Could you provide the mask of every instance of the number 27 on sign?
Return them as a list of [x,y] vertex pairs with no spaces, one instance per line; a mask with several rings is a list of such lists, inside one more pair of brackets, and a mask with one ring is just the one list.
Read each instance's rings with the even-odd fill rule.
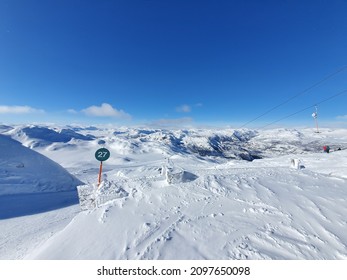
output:
[[95,153],[95,157],[99,162],[100,160],[100,166],[98,180],[98,186],[99,186],[101,182],[101,178],[102,170],[103,161],[106,161],[110,156],[110,151],[105,148],[99,148]]

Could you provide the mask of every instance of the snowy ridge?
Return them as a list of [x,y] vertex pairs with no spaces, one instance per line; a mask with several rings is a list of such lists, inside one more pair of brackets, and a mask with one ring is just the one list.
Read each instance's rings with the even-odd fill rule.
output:
[[42,155],[21,145],[20,143],[0,134],[0,195],[4,195],[30,193],[65,191],[74,190],[77,185],[81,184],[81,181],[70,175],[69,173],[56,163]]
[[[62,128],[60,129],[48,127],[31,125],[31,126],[18,127],[10,131],[10,135],[15,139],[19,141],[24,145],[31,148],[34,148],[42,146],[43,147],[50,145],[54,143],[68,143],[73,139],[78,140],[89,141],[95,139],[92,135],[83,135],[76,132],[72,129],[68,128]],[[9,128],[8,130],[5,132],[9,132]]]
[[255,159],[265,158],[295,153],[322,152],[322,146],[329,144],[333,150],[338,148],[347,149],[347,143],[346,130],[342,129],[338,130],[323,129],[321,133],[317,134],[311,129],[298,130],[294,129],[278,129],[258,131],[244,129],[240,130],[224,129],[220,130],[212,129],[201,129],[179,130],[120,128],[116,129],[108,128],[99,129],[95,127],[47,127],[30,125],[32,126],[19,126],[11,129],[7,126],[5,134],[10,136],[23,144],[51,157],[54,158],[54,153],[49,153],[63,149],[67,149],[78,152],[82,145],[87,148],[96,148],[100,140],[117,155],[126,160],[130,159],[131,155],[146,154],[164,154],[171,155],[172,153],[184,155],[193,155],[204,160],[209,159],[241,159],[251,161]]

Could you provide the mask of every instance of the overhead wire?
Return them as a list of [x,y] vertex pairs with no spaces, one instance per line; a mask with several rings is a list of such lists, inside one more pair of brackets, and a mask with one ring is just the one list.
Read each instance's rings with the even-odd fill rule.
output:
[[296,112],[286,116],[282,118],[268,124],[260,128],[262,129],[269,126],[281,121],[288,118],[298,114],[309,109],[319,105],[330,100],[335,98],[339,96],[340,95],[347,93],[347,90],[344,90],[340,92],[325,99],[315,104],[302,109]]
[[339,73],[347,69],[347,65],[344,66],[340,68],[336,71],[332,73],[315,83],[304,90],[286,100],[279,104],[273,107],[255,118],[243,124],[239,129],[244,127],[249,124],[255,121],[271,112],[280,107],[288,103],[294,99],[308,92],[314,88],[318,86],[326,81],[330,79]]

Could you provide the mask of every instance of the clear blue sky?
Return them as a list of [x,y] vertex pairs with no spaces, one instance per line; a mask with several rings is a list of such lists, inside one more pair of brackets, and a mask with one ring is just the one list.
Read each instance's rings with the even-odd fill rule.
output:
[[[0,123],[41,121],[67,123],[75,122],[88,123],[113,123],[118,124],[169,123],[220,124],[241,125],[309,87],[347,64],[347,2],[342,0],[307,1],[185,0],[0,0]],[[259,119],[250,125],[261,126],[309,106],[347,89],[347,68],[317,87]],[[327,122],[347,122],[347,94],[343,94],[319,106],[320,118]],[[311,109],[284,121],[291,124],[312,123]]]

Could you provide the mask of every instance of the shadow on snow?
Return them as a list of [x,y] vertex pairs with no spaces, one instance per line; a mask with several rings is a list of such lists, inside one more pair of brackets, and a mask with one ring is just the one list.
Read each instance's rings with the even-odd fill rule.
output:
[[41,213],[54,210],[61,208],[67,207],[79,203],[77,191],[76,190],[72,191],[63,192],[41,193],[18,194],[12,195],[4,195],[0,196],[0,220]]

